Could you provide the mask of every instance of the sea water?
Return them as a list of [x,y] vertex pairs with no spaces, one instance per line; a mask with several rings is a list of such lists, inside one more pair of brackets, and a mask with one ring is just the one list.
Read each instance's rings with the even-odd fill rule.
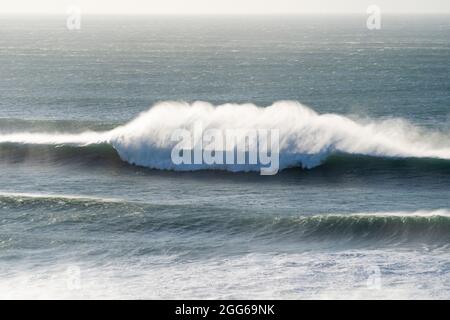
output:
[[[65,17],[0,17],[0,298],[7,298],[355,298],[450,298],[450,18],[446,16],[386,16],[380,30],[367,30],[365,16],[176,17],[83,17],[80,30],[67,30]],[[200,119],[205,126],[213,128],[280,129],[280,171],[274,176],[261,176],[257,169],[243,165],[180,167],[172,163],[170,133],[177,128],[190,128]]]

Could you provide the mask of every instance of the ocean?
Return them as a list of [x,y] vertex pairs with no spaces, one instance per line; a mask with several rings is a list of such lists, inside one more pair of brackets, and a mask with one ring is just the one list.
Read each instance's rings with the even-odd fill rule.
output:
[[[365,15],[346,16],[82,16],[81,30],[67,30],[65,16],[0,16],[0,298],[153,299],[450,299],[450,16],[384,16],[381,30],[367,30]],[[205,166],[175,166],[170,157],[173,144],[168,137],[176,127],[191,128],[199,120],[210,128],[278,129],[280,134],[280,172],[265,177],[254,167],[243,165]]]

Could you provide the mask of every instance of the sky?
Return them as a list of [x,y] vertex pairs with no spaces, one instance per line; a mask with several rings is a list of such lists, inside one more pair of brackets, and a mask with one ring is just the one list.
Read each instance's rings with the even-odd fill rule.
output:
[[412,13],[450,13],[450,0],[0,0],[0,14],[66,14],[68,6],[78,6],[84,14],[90,14],[312,14],[365,13],[369,5],[378,5],[383,13],[407,14]]

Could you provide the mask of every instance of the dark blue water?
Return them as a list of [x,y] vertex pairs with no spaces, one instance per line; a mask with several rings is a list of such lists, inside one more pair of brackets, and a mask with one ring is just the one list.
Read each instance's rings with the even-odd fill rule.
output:
[[[298,17],[83,17],[81,31],[67,31],[64,17],[40,18],[1,17],[0,28],[0,297],[62,298],[448,298],[450,294],[449,242],[450,226],[450,148],[449,131],[450,91],[450,17],[386,16],[381,30],[368,31],[364,17]],[[200,100],[215,106],[234,102],[234,109],[221,118],[223,127],[237,120],[250,123],[269,106],[275,111],[272,123],[286,139],[281,156],[288,164],[278,175],[264,177],[255,172],[231,172],[212,170],[188,172],[166,171],[163,132],[177,121],[190,122],[189,111],[172,102],[165,104],[175,110],[165,118],[154,112],[138,116],[159,101],[183,101],[190,103]],[[137,117],[150,128],[143,131],[132,123],[119,132],[112,130]],[[258,111],[242,108],[243,102],[259,106]],[[313,159],[318,159],[310,169],[302,168]],[[205,119],[213,119],[214,113],[204,112]]]

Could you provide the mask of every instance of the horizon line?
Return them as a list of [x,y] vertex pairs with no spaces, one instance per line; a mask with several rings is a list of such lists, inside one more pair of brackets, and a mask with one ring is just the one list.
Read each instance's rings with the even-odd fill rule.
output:
[[[94,12],[82,12],[83,15],[96,16],[303,16],[307,15],[332,16],[359,15],[369,15],[365,12],[310,12],[286,13],[282,12],[278,13],[116,13]],[[25,12],[0,12],[0,16],[65,16],[69,13],[63,12],[51,12],[47,13]],[[448,12],[383,12],[382,15],[404,15],[402,16],[411,15],[450,15],[450,11]]]

